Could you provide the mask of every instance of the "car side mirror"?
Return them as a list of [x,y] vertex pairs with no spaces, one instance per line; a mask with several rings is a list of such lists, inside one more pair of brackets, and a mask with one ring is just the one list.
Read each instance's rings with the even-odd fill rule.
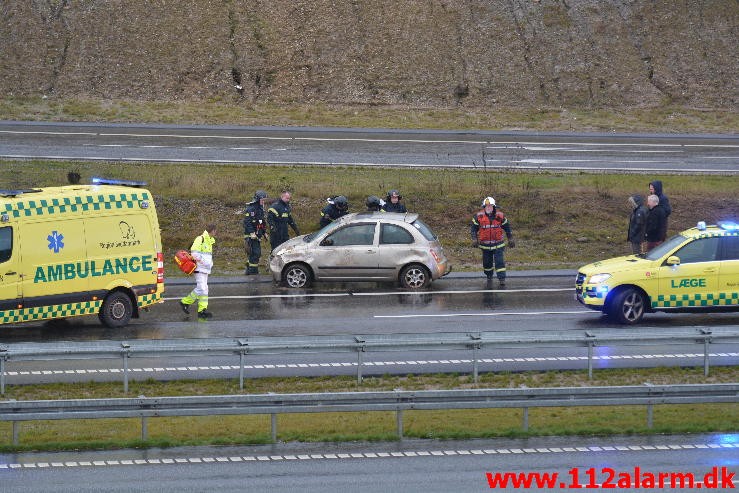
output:
[[680,265],[680,258],[677,256],[670,256],[666,261],[666,265],[672,266],[676,265]]
[[329,238],[326,238],[320,242],[320,246],[331,246],[335,243],[334,242],[333,240]]

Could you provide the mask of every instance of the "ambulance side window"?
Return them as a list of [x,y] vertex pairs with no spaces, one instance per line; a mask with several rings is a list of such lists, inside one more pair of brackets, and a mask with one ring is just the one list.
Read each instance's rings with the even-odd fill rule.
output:
[[739,260],[739,236],[728,236],[722,238],[723,248],[722,260]]
[[712,237],[708,238],[701,238],[689,243],[680,249],[675,253],[680,259],[681,264],[715,261],[717,258],[717,254],[719,239],[718,237]]
[[8,261],[11,257],[12,253],[12,241],[13,237],[12,232],[12,227],[2,227],[0,230],[0,263]]

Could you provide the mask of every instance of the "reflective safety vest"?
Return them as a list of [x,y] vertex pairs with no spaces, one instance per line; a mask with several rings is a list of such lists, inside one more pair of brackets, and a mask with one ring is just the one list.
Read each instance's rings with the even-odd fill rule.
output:
[[204,231],[200,236],[196,237],[191,247],[191,253],[197,262],[197,268],[196,272],[207,273],[211,272],[213,265],[213,261],[212,256],[215,239],[209,235],[207,231]]
[[503,242],[504,232],[503,225],[506,224],[507,220],[502,212],[496,212],[494,216],[489,216],[482,210],[477,213],[474,220],[479,227],[477,234],[478,240],[480,244],[488,244]]

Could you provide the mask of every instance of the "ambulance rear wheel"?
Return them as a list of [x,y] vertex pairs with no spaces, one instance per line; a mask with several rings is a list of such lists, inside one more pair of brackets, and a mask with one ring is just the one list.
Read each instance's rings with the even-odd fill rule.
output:
[[638,323],[642,318],[646,309],[646,302],[642,292],[632,288],[627,288],[617,293],[610,308],[609,315],[614,318],[620,323],[629,325]]
[[133,307],[132,302],[129,296],[122,292],[118,291],[110,294],[105,298],[99,314],[100,319],[104,325],[110,328],[117,328],[126,326],[131,320],[133,313]]

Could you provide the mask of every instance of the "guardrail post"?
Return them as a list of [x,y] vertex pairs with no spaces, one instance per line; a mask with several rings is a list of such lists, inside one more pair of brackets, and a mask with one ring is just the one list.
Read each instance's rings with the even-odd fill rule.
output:
[[586,330],[585,335],[587,339],[588,351],[587,368],[588,366],[588,379],[592,381],[593,375],[593,350],[595,342],[595,335]]
[[357,371],[357,385],[361,385],[363,378],[363,355],[366,350],[365,339],[355,336],[355,341],[362,346],[357,347],[358,358]]
[[0,394],[5,395],[5,380],[6,376],[5,369],[5,363],[7,359],[7,347],[2,346],[4,347],[0,347]]
[[19,430],[20,422],[18,421],[13,421],[12,424],[12,442],[14,446],[20,445],[19,444]]
[[130,349],[130,344],[126,342],[122,342],[121,345],[122,350],[123,366],[124,389],[124,393],[128,393],[129,389],[128,380],[128,361]]
[[401,409],[397,409],[396,413],[397,435],[399,439],[403,439],[404,430],[403,423],[403,410]]
[[523,427],[523,431],[528,431],[529,429],[529,408],[524,406],[523,411],[523,421],[522,425]]
[[142,416],[141,419],[141,440],[145,442],[148,438],[148,419],[146,416]]
[[244,390],[245,365],[245,357],[248,350],[248,340],[242,339],[237,339],[237,343],[239,344],[240,348],[239,357],[240,361],[239,370],[239,386],[240,390]]
[[[653,402],[652,404],[651,402],[647,404],[647,427],[648,429],[652,429],[653,425]],[[652,383],[646,382],[643,384],[648,387],[653,387]]]
[[[473,354],[473,382],[478,383],[479,368],[478,357],[478,351],[481,347],[481,344],[479,342],[475,342],[471,346]],[[473,334],[468,334],[473,341],[481,341],[481,333],[475,333]]]
[[711,339],[712,329],[705,329],[703,328],[699,330],[703,336],[704,352],[704,376],[708,377],[709,373],[709,354]]
[[274,412],[270,415],[271,419],[271,439],[272,443],[276,443],[277,441],[277,416]]

